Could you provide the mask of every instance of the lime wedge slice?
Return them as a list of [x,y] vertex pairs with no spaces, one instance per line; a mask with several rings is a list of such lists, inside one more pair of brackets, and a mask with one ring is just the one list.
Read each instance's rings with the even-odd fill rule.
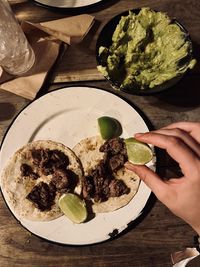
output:
[[80,199],[77,195],[70,193],[66,193],[61,196],[58,202],[58,204],[62,212],[73,222],[78,224],[83,222],[86,220],[87,216],[87,211],[85,203],[85,201]]
[[125,142],[128,156],[128,160],[134,164],[141,165],[143,165],[147,163],[152,160],[153,156],[153,152],[149,145],[146,144],[137,140],[134,138],[127,138],[129,139],[125,139]]
[[105,140],[116,137],[120,136],[122,133],[122,127],[119,121],[111,117],[105,116],[98,118],[99,132],[100,130],[101,137]]

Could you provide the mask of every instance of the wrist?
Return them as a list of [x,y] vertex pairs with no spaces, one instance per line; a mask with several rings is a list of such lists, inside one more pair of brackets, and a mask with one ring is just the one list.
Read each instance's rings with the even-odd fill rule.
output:
[[200,225],[196,225],[191,227],[195,230],[199,237],[200,235]]
[[186,220],[185,218],[185,220],[193,229],[198,235],[199,237],[200,235],[200,217],[199,215],[197,216],[193,216],[192,219],[188,220],[190,219]]

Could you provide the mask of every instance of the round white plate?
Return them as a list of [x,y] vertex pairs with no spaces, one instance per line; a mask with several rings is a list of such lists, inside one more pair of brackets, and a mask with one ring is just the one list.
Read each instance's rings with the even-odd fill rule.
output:
[[84,7],[95,4],[102,1],[103,0],[35,0],[35,2],[36,2],[43,5],[51,7],[62,8],[71,8]]
[[[135,133],[149,131],[141,116],[137,113],[135,109],[126,102],[117,96],[101,89],[86,87],[67,87],[51,92],[34,101],[25,108],[20,113],[13,122],[4,138],[0,153],[0,173],[13,153],[21,147],[29,142],[36,140],[48,139],[60,142],[71,148],[81,140],[87,137],[98,135],[97,119],[105,115],[113,117],[119,120],[123,129],[122,137],[126,138],[131,136]],[[65,215],[55,220],[47,222],[37,222],[25,220],[20,221],[17,214],[9,207],[11,211],[24,227],[33,233],[45,239],[63,244],[73,244],[79,245],[90,244],[100,242],[108,239],[112,236],[111,233],[119,233],[126,228],[129,223],[137,218],[142,212],[151,193],[150,189],[141,181],[137,195],[124,207],[113,212],[98,214],[91,220],[85,223],[79,224],[73,224]],[[153,167],[156,163],[152,161],[148,166]]]

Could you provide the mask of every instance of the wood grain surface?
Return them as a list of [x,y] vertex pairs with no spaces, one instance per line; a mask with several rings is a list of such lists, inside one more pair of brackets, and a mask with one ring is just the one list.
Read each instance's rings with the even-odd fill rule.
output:
[[[195,233],[188,225],[174,215],[161,203],[152,197],[143,217],[142,217],[126,231],[118,237],[103,243],[89,246],[63,246],[43,240],[31,234],[20,225],[10,213],[2,197],[0,197],[0,266],[5,267],[41,267],[45,266],[52,267],[106,267],[110,266],[117,267],[172,267],[170,253],[193,245],[193,237]],[[39,95],[63,86],[80,85],[96,86],[110,91],[114,91],[96,70],[95,51],[96,40],[101,29],[111,17],[126,10],[145,6],[149,6],[157,10],[166,11],[172,17],[176,17],[188,30],[193,41],[195,58],[200,62],[200,1],[196,0],[138,0],[104,1],[100,4],[84,10],[59,11],[46,9],[36,5],[33,1],[11,1],[13,10],[20,21],[25,20],[36,22],[51,20],[82,13],[86,13],[94,15],[96,19],[96,23],[82,43],[69,48],[61,59],[56,63]],[[188,121],[198,121],[200,114],[200,89],[199,62],[194,70],[188,73],[177,86],[157,95],[143,97],[131,95],[119,92],[114,92],[128,101],[143,115],[150,128],[159,128],[167,124],[181,120]],[[30,102],[19,96],[0,90],[0,142],[15,116]],[[158,155],[158,171],[160,175],[167,177],[178,175],[179,169],[176,163],[174,162],[161,151]]]

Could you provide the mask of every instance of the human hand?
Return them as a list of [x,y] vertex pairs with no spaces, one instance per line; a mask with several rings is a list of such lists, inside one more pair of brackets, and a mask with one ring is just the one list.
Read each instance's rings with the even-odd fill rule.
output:
[[166,150],[171,157],[178,162],[184,176],[180,178],[172,178],[169,180],[163,180],[154,172],[146,166],[134,165],[128,162],[125,164],[126,168],[135,172],[151,189],[160,201],[165,205],[176,215],[181,218],[189,224],[200,234],[200,123],[190,122],[178,122],[170,125],[159,130],[154,131],[142,134],[136,134],[135,138],[140,141],[145,142]]

